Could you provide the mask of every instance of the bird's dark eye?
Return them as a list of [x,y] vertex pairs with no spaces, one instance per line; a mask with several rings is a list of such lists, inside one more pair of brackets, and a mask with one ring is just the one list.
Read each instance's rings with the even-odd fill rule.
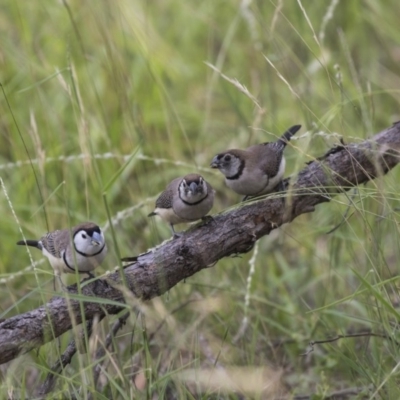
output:
[[87,237],[87,235],[83,233],[82,232],[81,237],[84,239],[88,238]]
[[231,156],[229,155],[225,155],[224,160],[226,161],[230,161],[231,160]]

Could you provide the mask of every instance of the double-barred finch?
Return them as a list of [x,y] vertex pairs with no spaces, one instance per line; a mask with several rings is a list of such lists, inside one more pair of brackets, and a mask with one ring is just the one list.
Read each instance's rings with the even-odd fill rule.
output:
[[283,156],[283,151],[293,135],[301,128],[301,124],[290,127],[276,142],[268,142],[252,146],[244,150],[232,149],[216,155],[213,159],[210,166],[219,169],[225,176],[225,182],[227,186],[237,193],[245,196],[244,200],[250,196],[257,196],[270,193],[281,181],[283,177],[285,169],[285,159]]
[[83,273],[87,274],[91,277],[93,277],[92,271],[102,263],[107,253],[107,248],[103,234],[99,226],[91,222],[85,222],[69,229],[57,230],[46,234],[38,240],[22,240],[17,242],[17,245],[25,245],[35,247],[42,251],[43,255],[47,257],[53,269],[58,277],[62,273]]
[[160,195],[156,201],[156,207],[154,211],[148,215],[148,217],[157,215],[170,224],[174,237],[180,236],[174,230],[174,224],[193,222],[200,219],[204,219],[207,214],[211,209],[213,205],[215,192],[211,185],[206,182],[203,177],[197,174],[188,174],[188,175],[174,179]]

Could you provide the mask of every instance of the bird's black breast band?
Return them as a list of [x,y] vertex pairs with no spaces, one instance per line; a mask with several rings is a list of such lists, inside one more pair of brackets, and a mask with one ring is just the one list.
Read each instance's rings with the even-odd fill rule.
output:
[[103,246],[99,251],[91,255],[89,255],[85,253],[79,251],[75,246],[75,245],[74,243],[74,248],[77,253],[85,257],[92,257],[97,255],[101,253],[103,250],[105,246],[105,243]]
[[231,180],[235,180],[239,179],[243,172],[245,166],[245,162],[246,161],[242,160],[241,161],[238,172],[235,175],[228,177],[226,175],[226,179]]
[[182,202],[187,205],[192,206],[197,205],[201,203],[203,201],[208,197],[208,192],[207,195],[198,201],[193,203],[188,202],[181,198],[180,194],[179,192],[179,197]]

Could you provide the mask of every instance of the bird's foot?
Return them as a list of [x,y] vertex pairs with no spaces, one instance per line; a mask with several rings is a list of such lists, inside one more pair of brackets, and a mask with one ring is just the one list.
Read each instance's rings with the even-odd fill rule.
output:
[[90,272],[85,272],[88,276],[88,277],[83,279],[81,282],[82,283],[90,280],[95,278],[95,275]]
[[62,292],[68,292],[68,288],[67,287],[63,282],[61,276],[62,275],[56,274],[53,283],[53,287],[55,291],[56,289],[56,280],[58,280],[60,287]]
[[210,222],[214,222],[215,221],[213,217],[209,215],[207,215],[202,217],[201,218],[202,223],[203,221],[203,225],[208,225]]
[[175,240],[183,236],[184,232],[175,232],[174,230],[173,235],[173,240]]
[[99,279],[95,279],[96,277],[95,275],[90,272],[85,272],[88,276],[88,277],[84,279],[79,283],[82,284],[89,281],[94,280],[95,286],[96,286],[100,283],[104,284],[105,287],[108,288],[110,287],[109,283],[106,280],[98,278]]

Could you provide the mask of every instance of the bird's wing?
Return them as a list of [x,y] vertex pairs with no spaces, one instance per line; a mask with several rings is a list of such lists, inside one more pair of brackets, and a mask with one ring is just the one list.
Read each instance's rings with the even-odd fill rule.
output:
[[61,258],[62,256],[61,254],[62,250],[66,249],[69,243],[70,239],[70,232],[67,230],[57,230],[47,234],[40,239],[42,243],[44,248],[52,255],[57,258]]
[[283,153],[275,151],[274,149],[270,147],[271,143],[264,143],[249,148],[248,151],[254,155],[250,158],[255,160],[255,166],[257,167],[270,178],[274,177],[278,173],[280,164],[282,159]]
[[167,187],[160,195],[157,199],[156,202],[156,208],[168,209],[173,207],[173,203],[174,195],[177,195],[177,192],[179,184],[182,180],[182,177],[173,180]]
[[173,207],[172,206],[173,195],[172,191],[167,189],[168,190],[163,191],[157,199],[156,202],[156,208],[168,209]]

